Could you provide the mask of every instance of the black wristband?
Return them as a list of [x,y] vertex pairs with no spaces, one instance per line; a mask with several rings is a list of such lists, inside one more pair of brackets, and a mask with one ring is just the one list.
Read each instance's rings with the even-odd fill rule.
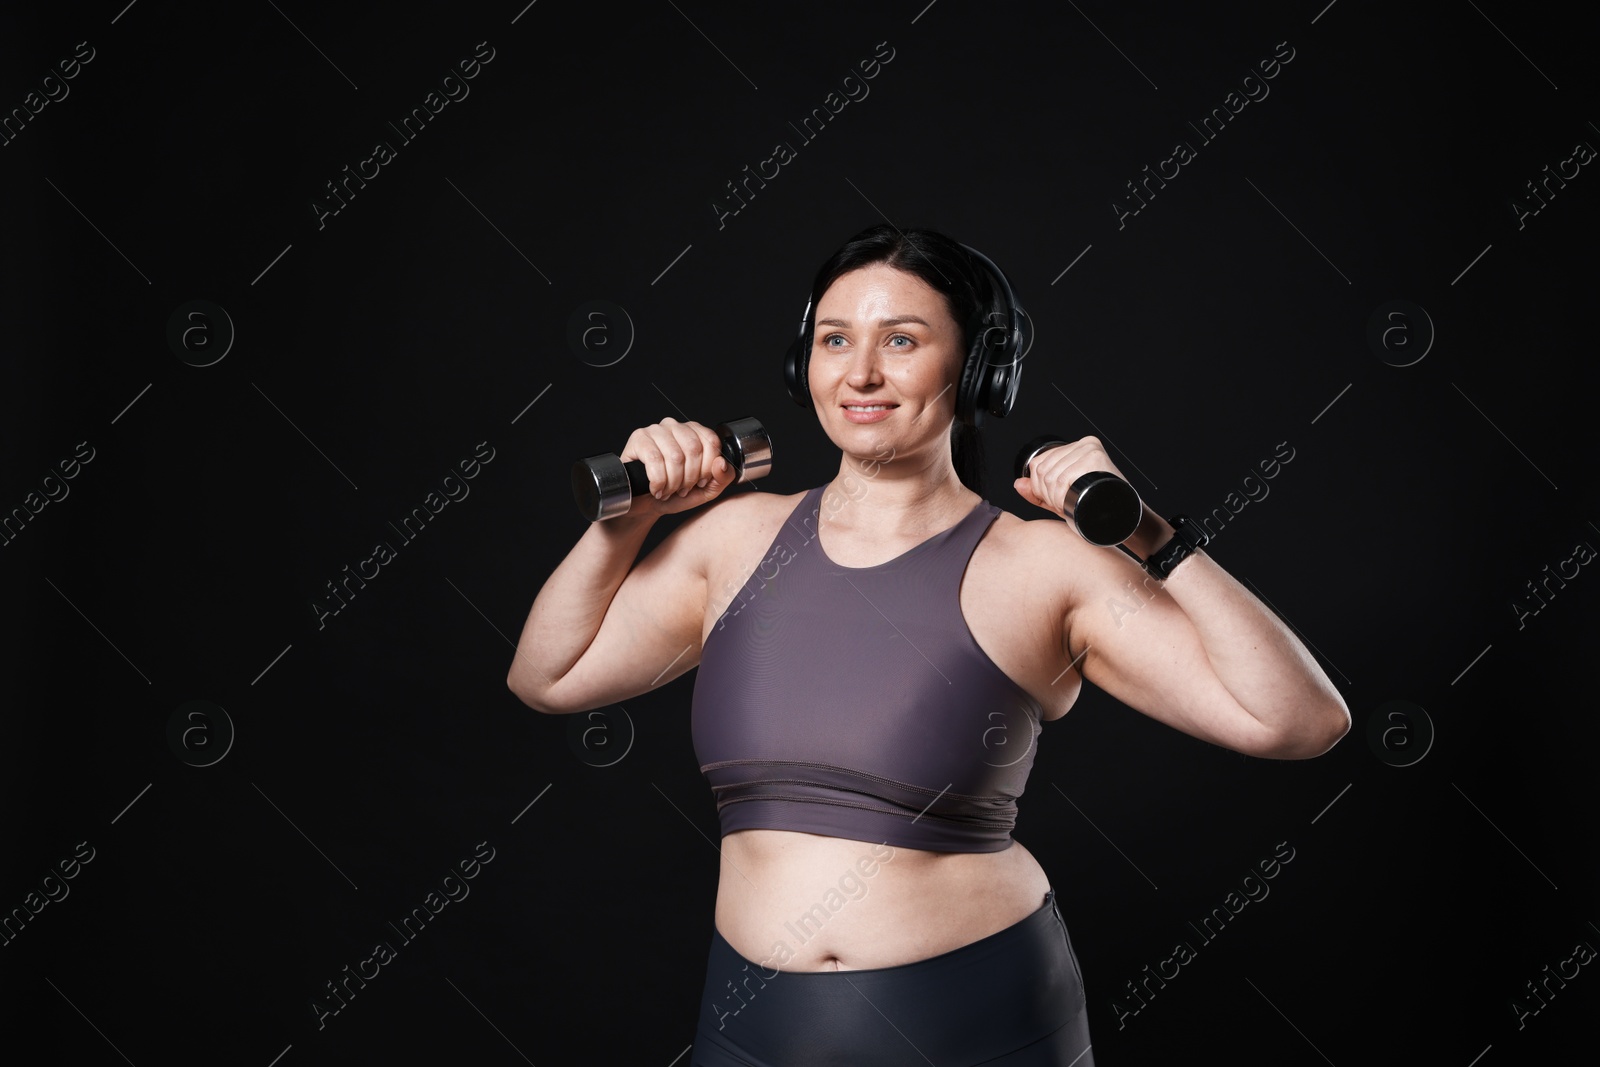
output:
[[1201,526],[1190,521],[1187,516],[1180,514],[1172,517],[1167,521],[1174,527],[1174,536],[1142,562],[1143,569],[1154,578],[1162,581],[1169,576],[1179,563],[1209,542],[1210,538]]

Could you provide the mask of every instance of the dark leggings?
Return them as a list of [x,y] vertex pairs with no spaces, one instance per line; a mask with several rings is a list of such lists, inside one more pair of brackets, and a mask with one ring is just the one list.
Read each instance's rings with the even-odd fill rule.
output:
[[935,1064],[940,1067],[1093,1067],[1081,973],[1051,888],[1036,912],[1000,932],[934,957],[893,967],[825,972],[784,972],[746,960],[714,929],[690,1067],[801,1067]]

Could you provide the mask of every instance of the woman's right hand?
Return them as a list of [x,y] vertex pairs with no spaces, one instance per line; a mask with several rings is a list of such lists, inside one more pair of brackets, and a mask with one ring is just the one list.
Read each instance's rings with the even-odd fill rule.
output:
[[737,479],[737,473],[722,455],[722,442],[716,431],[696,422],[680,422],[669,417],[658,423],[634,430],[618,458],[624,462],[636,459],[645,465],[651,494],[634,497],[628,516],[656,516],[681,512],[713,500]]

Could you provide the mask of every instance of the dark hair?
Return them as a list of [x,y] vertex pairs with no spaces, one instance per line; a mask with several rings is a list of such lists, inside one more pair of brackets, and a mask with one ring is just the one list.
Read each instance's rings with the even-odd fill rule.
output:
[[[841,276],[859,268],[879,263],[912,274],[945,296],[951,314],[961,330],[959,348],[964,363],[978,330],[984,328],[985,318],[997,299],[988,272],[954,239],[932,229],[899,229],[884,223],[858,232],[826,260],[814,278],[811,296],[812,314],[827,289]],[[961,483],[983,497],[985,457],[979,428],[957,417],[951,432],[952,461]]]

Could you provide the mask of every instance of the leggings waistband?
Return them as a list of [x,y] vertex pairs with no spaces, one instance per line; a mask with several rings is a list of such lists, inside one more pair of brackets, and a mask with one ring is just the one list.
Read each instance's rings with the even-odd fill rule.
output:
[[1008,927],[977,940],[931,957],[907,963],[878,968],[853,969],[846,971],[787,971],[747,960],[731,946],[713,925],[713,947],[721,946],[751,972],[769,980],[778,975],[806,980],[816,979],[829,980],[847,973],[854,979],[870,981],[874,975],[889,975],[915,968],[921,970],[941,970],[960,966],[1010,943],[1033,937],[1059,923],[1065,928],[1055,901],[1055,892],[1053,888],[1046,892],[1042,905],[1032,913]]
[[[1086,1053],[1088,1044],[1081,973],[1051,888],[1038,909],[1013,925],[973,942],[923,960],[881,968],[809,972],[783,971],[745,959],[714,928],[693,1055],[693,1067],[829,1063],[905,1063],[919,1052],[941,1064],[1026,1063],[998,1057],[1032,1046],[1038,1055],[1055,1055],[1068,1046]],[[1074,1067],[1092,1067],[1092,1059],[1084,1055]],[[1069,1062],[1065,1060],[1037,1059],[1038,1063]]]

